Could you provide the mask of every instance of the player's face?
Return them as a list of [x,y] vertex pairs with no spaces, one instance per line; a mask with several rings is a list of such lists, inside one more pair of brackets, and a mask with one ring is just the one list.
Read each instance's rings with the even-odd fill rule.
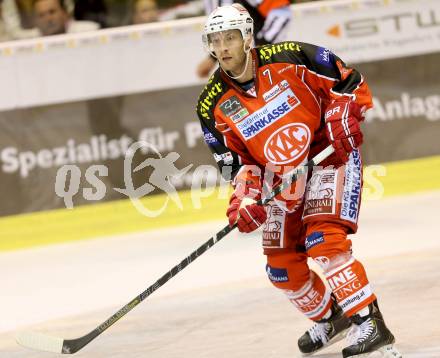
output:
[[244,50],[244,42],[240,30],[230,30],[214,33],[209,35],[209,41],[211,49],[215,54],[223,70],[231,72],[234,75],[239,75],[243,70],[246,64],[246,54]]

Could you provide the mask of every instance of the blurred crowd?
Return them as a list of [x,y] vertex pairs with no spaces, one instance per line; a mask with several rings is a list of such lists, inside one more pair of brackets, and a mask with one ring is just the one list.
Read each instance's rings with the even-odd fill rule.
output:
[[[183,0],[0,0],[0,41],[8,41],[67,33],[83,32],[106,28],[154,22],[201,15],[205,14],[206,3],[202,0],[187,1]],[[296,3],[303,2],[307,0],[292,0]]]

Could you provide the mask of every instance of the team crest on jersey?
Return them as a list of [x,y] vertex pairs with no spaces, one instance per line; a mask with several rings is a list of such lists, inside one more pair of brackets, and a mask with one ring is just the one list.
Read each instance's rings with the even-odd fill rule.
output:
[[304,123],[290,123],[280,128],[271,135],[267,140],[264,147],[264,155],[269,161],[275,164],[286,164],[298,159],[308,150],[311,137],[310,129]]
[[257,111],[249,115],[243,120],[237,124],[237,128],[246,141],[250,139],[277,121],[282,118],[300,104],[299,100],[290,88],[283,91],[272,100]]
[[282,81],[282,82],[278,84],[273,87],[268,91],[263,94],[263,98],[265,102],[268,102],[274,98],[284,90],[288,88],[289,86],[288,82],[285,80]]

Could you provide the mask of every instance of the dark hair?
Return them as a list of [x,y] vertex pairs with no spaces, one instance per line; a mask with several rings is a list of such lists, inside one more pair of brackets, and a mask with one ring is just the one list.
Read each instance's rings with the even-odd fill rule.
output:
[[[59,1],[58,2],[60,6],[63,10],[67,11],[67,8],[64,0],[57,0],[55,1]],[[35,6],[39,1],[43,1],[41,0],[32,0],[32,8],[33,10]],[[1,3],[2,0],[0,0]]]

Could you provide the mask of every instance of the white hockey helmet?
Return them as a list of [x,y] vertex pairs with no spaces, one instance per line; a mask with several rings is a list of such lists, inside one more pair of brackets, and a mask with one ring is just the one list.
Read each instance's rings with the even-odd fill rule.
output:
[[209,34],[229,30],[238,29],[241,33],[244,40],[248,38],[252,39],[253,35],[253,20],[247,10],[240,4],[234,3],[235,4],[218,7],[209,15],[205,24],[203,38],[203,42],[206,48],[211,52],[212,52],[209,46]]

